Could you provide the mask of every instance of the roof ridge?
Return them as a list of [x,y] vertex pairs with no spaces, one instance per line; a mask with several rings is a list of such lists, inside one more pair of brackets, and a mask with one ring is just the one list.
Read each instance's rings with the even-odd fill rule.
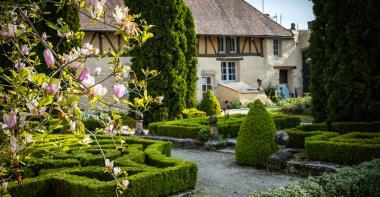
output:
[[255,7],[249,3],[245,0],[239,0],[242,1],[247,4],[248,4],[248,6],[252,8],[258,12],[260,14],[266,18],[268,18],[271,22],[287,31],[289,31],[292,35],[293,36],[294,36],[293,32],[290,30],[284,27],[280,24],[273,20],[269,17],[263,13]]

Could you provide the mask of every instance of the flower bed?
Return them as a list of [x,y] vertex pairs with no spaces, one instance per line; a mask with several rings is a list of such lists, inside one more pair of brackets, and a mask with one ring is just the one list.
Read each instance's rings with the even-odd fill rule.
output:
[[316,178],[312,177],[304,181],[287,186],[268,191],[269,192],[256,192],[252,195],[255,197],[276,197],[289,196],[287,197],[296,196],[353,196],[376,197],[380,194],[380,159],[369,161],[352,168],[345,168],[340,170],[336,173],[328,173]]
[[[78,143],[78,139],[72,135],[53,135],[48,137],[48,141],[32,151],[31,158],[31,170],[24,172],[25,179],[23,185],[19,185],[15,182],[10,183],[9,187],[9,191],[12,196],[116,196],[115,187],[117,183],[109,173],[105,173],[104,159],[94,141],[89,147],[84,148]],[[171,144],[167,142],[158,141],[129,137],[125,139],[127,145],[125,145],[126,151],[122,155],[114,146],[110,137],[104,136],[99,136],[99,142],[104,150],[106,157],[114,161],[116,165],[120,166],[122,170],[128,172],[129,186],[121,196],[164,196],[194,188],[197,176],[197,167],[194,163],[177,159],[170,158]]]

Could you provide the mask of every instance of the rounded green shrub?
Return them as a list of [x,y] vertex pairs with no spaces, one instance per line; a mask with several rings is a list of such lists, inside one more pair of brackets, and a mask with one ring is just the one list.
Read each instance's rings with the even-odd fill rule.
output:
[[246,118],[243,122],[241,126],[238,134],[236,147],[235,152],[236,152],[235,156],[238,163],[245,165],[257,166],[259,167],[264,166],[266,162],[268,157],[278,149],[274,141],[274,138],[276,130],[274,122],[270,114],[266,110],[263,104],[257,99],[252,106]]
[[199,106],[200,110],[206,112],[207,117],[208,116],[213,115],[219,115],[221,114],[221,110],[219,101],[217,99],[214,95],[212,91],[208,90],[204,95],[202,100]]

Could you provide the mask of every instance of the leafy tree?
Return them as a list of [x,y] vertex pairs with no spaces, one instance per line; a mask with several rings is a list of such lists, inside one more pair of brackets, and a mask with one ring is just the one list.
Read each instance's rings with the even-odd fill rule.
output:
[[257,99],[252,106],[246,118],[241,125],[237,139],[236,150],[235,156],[238,163],[245,165],[258,166],[264,166],[269,156],[276,151],[277,147],[274,141],[274,138],[276,130],[274,122],[270,114],[266,110],[264,105]]
[[199,106],[200,110],[206,112],[207,117],[208,116],[213,115],[220,115],[221,113],[220,103],[219,102],[217,98],[216,98],[211,90],[208,90],[203,97],[203,98]]
[[[159,0],[154,2],[154,6],[152,6],[152,1],[146,0],[137,1],[133,0],[126,0],[126,4],[136,13],[141,13],[142,17],[150,24],[155,25],[150,31],[156,36],[144,44],[141,48],[135,49],[130,53],[133,56],[132,63],[136,71],[147,68],[158,70],[160,74],[157,78],[153,79],[149,85],[148,89],[153,96],[164,96],[163,105],[152,108],[145,116],[146,120],[149,122],[156,120],[171,119],[177,118],[180,112],[187,107],[194,107],[195,103],[195,84],[197,79],[196,58],[196,37],[194,27],[194,23],[189,9],[185,4],[183,0]],[[136,75],[143,75],[139,71]]]
[[[340,0],[334,1],[314,0],[314,10],[316,17],[313,27],[313,31],[311,41],[312,63],[311,71],[312,77],[313,114],[318,121],[322,121],[327,120],[328,122],[343,121],[368,121],[377,120],[380,115],[380,65],[380,34],[378,33],[380,29],[380,12],[379,14],[380,4],[375,0],[358,1],[352,0]],[[355,14],[351,14],[354,10]]]

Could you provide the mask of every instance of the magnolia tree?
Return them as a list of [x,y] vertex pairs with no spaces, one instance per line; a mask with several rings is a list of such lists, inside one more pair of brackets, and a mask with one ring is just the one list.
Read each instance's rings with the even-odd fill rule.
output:
[[[160,103],[163,98],[152,98],[147,91],[147,81],[159,74],[155,70],[144,70],[145,78],[139,80],[130,67],[121,63],[120,56],[126,53],[133,47],[137,47],[153,36],[149,31],[150,26],[145,23],[138,15],[130,15],[127,8],[118,6],[113,10],[108,10],[105,0],[92,0],[87,2],[83,0],[49,0],[27,1],[19,1],[6,1],[0,2],[0,40],[1,44],[10,43],[12,49],[6,53],[0,54],[7,57],[12,64],[0,69],[1,74],[0,95],[2,101],[0,105],[3,116],[0,152],[1,156],[0,165],[0,195],[6,193],[8,182],[17,181],[19,185],[23,183],[22,169],[28,167],[29,156],[32,148],[37,148],[47,135],[52,135],[53,130],[61,128],[63,123],[67,123],[73,134],[86,134],[84,138],[77,139],[85,147],[92,143],[97,144],[104,158],[105,168],[117,180],[117,191],[122,192],[127,188],[128,182],[126,172],[122,172],[119,167],[113,165],[113,161],[106,158],[101,146],[97,142],[97,135],[106,134],[115,138],[129,130],[121,124],[121,117],[116,113],[118,106],[126,106],[126,110],[130,110],[138,114],[148,110],[150,105]],[[60,36],[61,42],[69,42],[73,39],[82,38],[84,32],[74,32],[61,18],[54,22],[46,22],[42,15],[45,4],[54,4],[58,11],[65,6],[77,6],[81,13],[90,18],[92,22],[97,22],[112,26],[116,31],[128,44],[122,47],[120,51],[108,51],[99,55],[99,50],[86,42],[81,48],[73,47],[68,54],[59,54],[46,33],[37,31],[33,24],[44,22]],[[99,121],[103,125],[103,129],[92,131],[86,129],[82,121],[82,113],[78,105],[79,97],[87,97],[90,102],[90,107],[101,106],[110,111],[101,115]],[[100,68],[90,71],[85,62],[88,57],[109,58],[112,65],[112,73],[108,76],[104,76],[100,81],[99,76],[104,74]],[[112,90],[108,90],[102,83],[106,80],[113,78],[116,82]],[[36,48],[40,44],[44,45],[43,60],[39,60]],[[120,140],[113,140],[118,151],[125,151],[122,147],[124,142],[120,137]],[[46,65],[48,72],[38,72],[36,67]],[[132,100],[128,99],[129,91],[139,96]],[[110,91],[113,91],[113,96],[107,96]]]

